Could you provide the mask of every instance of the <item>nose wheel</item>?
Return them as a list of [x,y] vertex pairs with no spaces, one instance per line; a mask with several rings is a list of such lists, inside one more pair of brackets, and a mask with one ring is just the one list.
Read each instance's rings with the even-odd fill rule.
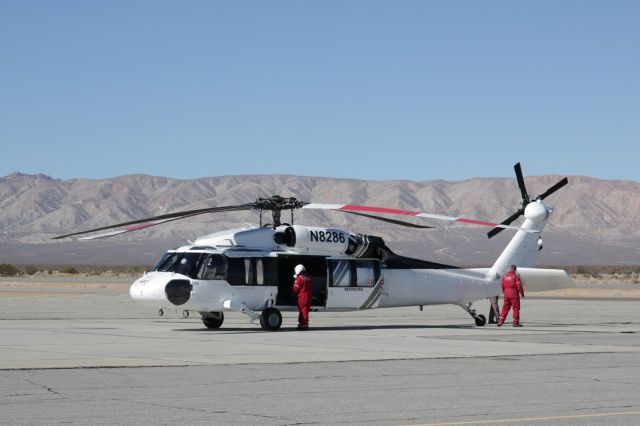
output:
[[282,321],[282,316],[279,310],[275,308],[271,307],[264,310],[260,316],[260,323],[261,327],[265,330],[272,331],[276,331],[281,327]]
[[209,329],[215,329],[220,328],[224,321],[224,316],[223,312],[210,312],[203,314],[201,312],[203,324]]

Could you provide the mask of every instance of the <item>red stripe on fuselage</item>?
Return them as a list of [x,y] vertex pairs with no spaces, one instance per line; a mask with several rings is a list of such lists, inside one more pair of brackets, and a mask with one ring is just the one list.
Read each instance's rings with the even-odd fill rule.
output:
[[380,213],[384,213],[401,215],[416,216],[420,212],[414,212],[402,210],[386,208],[365,206],[353,205],[345,205],[338,210],[348,210],[363,211]]

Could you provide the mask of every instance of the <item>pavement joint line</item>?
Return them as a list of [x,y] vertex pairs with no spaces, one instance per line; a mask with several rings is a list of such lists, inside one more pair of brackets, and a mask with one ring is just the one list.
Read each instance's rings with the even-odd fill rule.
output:
[[[417,357],[362,359],[336,360],[319,360],[276,362],[244,362],[219,364],[208,362],[199,362],[180,364],[119,365],[79,366],[39,367],[14,367],[4,368],[0,367],[0,371],[31,371],[64,370],[103,369],[132,369],[155,368],[166,368],[177,367],[182,368],[212,366],[249,366],[282,365],[319,364],[342,363],[383,362],[396,361],[418,361],[441,360],[458,360],[481,359],[490,359],[494,358],[499,360],[505,356],[512,357],[564,356],[570,356],[583,355],[585,352],[568,352],[564,353],[550,353],[499,355],[458,355],[434,357]],[[620,353],[620,350],[604,351],[588,352],[588,355]]]
[[449,426],[472,425],[495,424],[504,423],[527,422],[536,422],[554,420],[564,420],[585,418],[608,417],[635,415],[640,415],[640,411],[633,411],[631,412],[616,412],[604,413],[582,414],[554,416],[532,417],[511,418],[486,420],[467,421],[455,422],[433,423],[428,423],[409,425],[407,426]]

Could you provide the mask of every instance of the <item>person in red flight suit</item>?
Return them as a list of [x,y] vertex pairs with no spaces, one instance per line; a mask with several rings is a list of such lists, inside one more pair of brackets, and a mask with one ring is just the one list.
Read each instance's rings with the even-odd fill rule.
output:
[[293,286],[293,293],[297,296],[299,313],[298,322],[298,330],[308,330],[309,326],[309,314],[312,296],[312,282],[305,269],[304,265],[300,264],[294,268],[294,276],[295,280]]
[[513,327],[523,327],[520,323],[520,297],[525,297],[524,290],[519,276],[516,272],[516,265],[510,265],[510,271],[505,274],[502,279],[502,287],[504,299],[503,305],[497,325],[502,326],[511,308],[513,307]]

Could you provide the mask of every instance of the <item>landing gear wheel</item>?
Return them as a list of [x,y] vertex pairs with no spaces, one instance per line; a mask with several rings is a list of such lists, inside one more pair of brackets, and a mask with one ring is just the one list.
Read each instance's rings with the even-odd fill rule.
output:
[[279,310],[275,308],[271,307],[264,310],[260,316],[260,323],[261,327],[265,330],[274,331],[278,330],[281,326],[282,322],[282,316]]
[[478,326],[484,326],[486,323],[486,319],[484,315],[479,315],[473,319],[475,319],[475,324]]
[[205,326],[210,329],[215,329],[220,328],[224,321],[224,316],[223,312],[212,312],[207,316],[203,317],[202,320]]

